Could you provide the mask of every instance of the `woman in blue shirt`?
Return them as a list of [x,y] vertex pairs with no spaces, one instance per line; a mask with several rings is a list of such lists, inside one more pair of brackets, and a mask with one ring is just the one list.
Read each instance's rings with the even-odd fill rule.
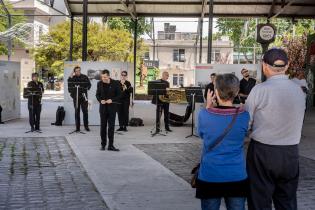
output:
[[[203,210],[220,210],[221,198],[224,198],[227,210],[245,210],[245,202],[248,190],[247,178],[244,149],[244,140],[247,132],[249,120],[249,113],[243,109],[234,107],[233,102],[239,91],[239,80],[235,75],[231,74],[217,75],[214,85],[216,92],[208,92],[207,105],[206,109],[201,110],[199,114],[198,132],[203,141],[203,148],[197,182],[196,197],[201,199],[201,205]],[[237,116],[232,127],[219,144],[213,147],[219,136],[221,136],[232,121],[233,117],[237,112]],[[216,97],[218,104],[215,108],[212,104]]]

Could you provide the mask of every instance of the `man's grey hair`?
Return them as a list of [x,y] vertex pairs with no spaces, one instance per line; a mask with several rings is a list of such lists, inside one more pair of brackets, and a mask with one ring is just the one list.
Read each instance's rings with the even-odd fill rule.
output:
[[266,65],[268,65],[269,69],[272,70],[272,71],[277,73],[285,71],[287,66],[283,67],[276,67],[272,66],[266,63]]
[[233,74],[220,74],[222,75],[217,75],[214,84],[214,86],[218,93],[220,98],[221,99],[225,101],[232,100],[237,96],[239,91],[239,87],[240,83],[238,78]]

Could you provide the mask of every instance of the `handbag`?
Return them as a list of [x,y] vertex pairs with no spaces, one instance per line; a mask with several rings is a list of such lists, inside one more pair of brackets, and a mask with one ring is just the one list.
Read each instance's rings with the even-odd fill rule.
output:
[[[224,132],[216,139],[213,145],[209,147],[207,151],[209,152],[211,151],[219,145],[223,140],[228,133],[229,133],[233,126],[236,121],[237,115],[238,117],[239,108],[237,108],[232,120],[229,125],[225,128]],[[196,184],[198,176],[200,166],[200,162],[192,169],[191,173],[192,175],[190,183],[192,188],[196,188]]]

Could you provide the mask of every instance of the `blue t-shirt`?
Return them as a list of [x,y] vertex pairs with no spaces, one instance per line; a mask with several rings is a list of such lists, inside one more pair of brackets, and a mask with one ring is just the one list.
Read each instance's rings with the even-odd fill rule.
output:
[[242,109],[240,109],[236,120],[232,128],[219,145],[210,151],[207,150],[213,145],[217,138],[221,135],[231,122],[236,111],[236,108],[220,109],[222,108],[211,108],[209,109],[202,109],[199,114],[198,122],[198,131],[199,135],[203,141],[203,148],[200,168],[199,170],[198,179],[207,182],[213,182],[217,183],[222,182],[234,182],[243,180],[247,178],[244,149],[244,140],[248,129],[248,125],[250,117],[248,112]]

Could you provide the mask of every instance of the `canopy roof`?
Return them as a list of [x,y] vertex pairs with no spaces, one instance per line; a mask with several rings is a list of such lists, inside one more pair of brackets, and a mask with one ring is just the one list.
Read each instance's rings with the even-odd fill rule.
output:
[[[140,16],[153,17],[193,17],[208,16],[209,12],[209,0],[88,0],[88,15],[93,16],[123,16],[130,15],[134,17]],[[213,12],[214,17],[276,17],[309,18],[315,18],[315,0],[213,0],[214,7]],[[64,0],[70,14],[76,16],[81,16],[83,13],[83,0]]]

